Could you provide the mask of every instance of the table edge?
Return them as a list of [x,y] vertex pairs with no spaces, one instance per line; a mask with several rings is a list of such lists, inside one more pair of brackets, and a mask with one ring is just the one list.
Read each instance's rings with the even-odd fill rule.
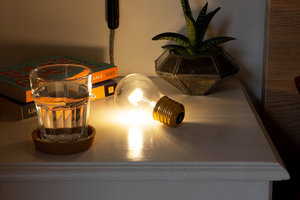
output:
[[39,163],[12,163],[0,164],[0,181],[77,181],[75,180],[88,181],[94,180],[101,181],[222,181],[237,181],[241,180],[254,181],[264,181],[285,180],[289,179],[289,173],[279,163],[275,162],[186,162],[182,163],[178,162],[86,162],[82,163],[78,162],[67,163],[63,162],[41,162]]

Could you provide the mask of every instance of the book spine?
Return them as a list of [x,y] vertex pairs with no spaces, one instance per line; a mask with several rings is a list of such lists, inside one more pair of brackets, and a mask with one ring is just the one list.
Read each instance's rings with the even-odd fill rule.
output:
[[30,102],[32,103],[27,104],[22,107],[22,119],[25,119],[36,116],[37,114],[36,108],[34,102]]
[[2,113],[10,117],[17,119],[23,119],[23,115],[22,106],[21,106],[14,102],[7,99],[7,98],[0,96],[0,109],[1,113]]
[[[28,118],[33,117],[37,115],[36,108],[34,102],[30,102],[22,105],[11,101],[4,97],[0,97],[0,111],[6,115],[19,120]],[[91,99],[89,100],[93,101],[107,97],[113,95],[117,84],[117,82],[113,80],[111,80],[106,83],[102,84],[101,82],[100,86],[96,85],[92,88],[92,92]]]
[[92,74],[92,84],[100,82],[114,78],[116,78],[118,75],[118,68],[116,67],[115,67],[101,71],[95,72]]
[[110,96],[114,94],[115,88],[117,84],[117,82],[116,81],[112,81],[111,83],[103,85],[103,86],[96,87],[92,89],[91,101],[92,101],[103,98]]

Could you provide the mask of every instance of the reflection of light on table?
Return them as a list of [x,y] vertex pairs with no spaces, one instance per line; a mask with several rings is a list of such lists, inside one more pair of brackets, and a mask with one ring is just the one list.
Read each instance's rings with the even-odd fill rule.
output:
[[115,115],[115,119],[118,123],[131,126],[136,125],[145,125],[152,124],[154,121],[151,114],[150,114],[143,110],[128,110],[124,111],[124,110],[119,112]]
[[141,160],[143,157],[144,156],[142,152],[143,144],[143,133],[141,128],[137,127],[131,127],[128,132],[128,158],[134,160]]

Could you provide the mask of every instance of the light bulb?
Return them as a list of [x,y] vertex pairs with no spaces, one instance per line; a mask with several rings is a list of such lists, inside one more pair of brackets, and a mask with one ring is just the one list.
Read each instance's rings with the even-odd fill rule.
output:
[[122,110],[123,109],[135,111],[140,111],[142,110],[148,112],[153,115],[153,119],[161,122],[171,127],[175,127],[179,126],[182,122],[185,114],[184,106],[162,94],[156,86],[150,79],[145,76],[141,74],[136,73],[128,75],[121,80],[118,84],[115,91],[114,97],[114,101],[118,108]]

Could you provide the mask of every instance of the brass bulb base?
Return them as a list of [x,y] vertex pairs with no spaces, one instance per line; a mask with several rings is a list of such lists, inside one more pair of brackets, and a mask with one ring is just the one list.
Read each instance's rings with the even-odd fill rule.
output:
[[162,123],[167,125],[171,127],[178,127],[182,122],[184,118],[185,112],[184,106],[181,104],[171,99],[166,96],[164,96],[158,100],[153,111],[153,116],[154,120],[160,121]]

